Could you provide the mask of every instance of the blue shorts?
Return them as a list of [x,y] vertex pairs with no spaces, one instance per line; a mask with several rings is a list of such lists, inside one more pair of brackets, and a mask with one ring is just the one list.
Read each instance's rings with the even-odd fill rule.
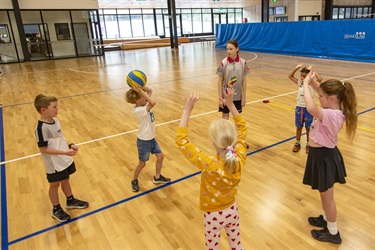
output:
[[309,113],[305,107],[301,107],[297,106],[295,110],[295,124],[297,128],[302,128],[305,123],[305,125],[306,129],[310,129],[313,119],[313,116]]
[[147,140],[149,141],[142,140],[137,138],[137,144],[139,160],[141,162],[145,162],[149,160],[150,153],[153,154],[161,154],[162,152],[160,147],[155,139]]

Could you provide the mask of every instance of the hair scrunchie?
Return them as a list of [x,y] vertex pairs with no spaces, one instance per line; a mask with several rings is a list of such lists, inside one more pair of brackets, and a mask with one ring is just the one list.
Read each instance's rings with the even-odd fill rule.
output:
[[226,159],[232,159],[233,157],[236,153],[233,146],[229,146],[226,148],[228,151],[225,156]]

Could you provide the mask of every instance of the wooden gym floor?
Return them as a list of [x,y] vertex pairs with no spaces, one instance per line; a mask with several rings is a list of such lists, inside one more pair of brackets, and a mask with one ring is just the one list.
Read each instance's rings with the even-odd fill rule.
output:
[[[189,123],[190,139],[206,152],[215,152],[207,136],[209,122],[220,117],[218,111],[216,66],[227,53],[223,50],[216,50],[213,43],[181,44],[179,51],[163,48],[107,52],[105,56],[3,65],[5,75],[0,78],[0,101],[2,105],[5,161],[1,162],[2,186],[3,248],[16,249],[204,249],[203,217],[198,207],[200,177],[198,170],[185,159],[175,146],[174,139],[185,95],[194,90],[201,95]],[[243,113],[248,126],[249,153],[237,200],[240,211],[242,240],[246,249],[375,249],[375,64],[369,63],[241,52],[239,53],[250,64],[251,72],[248,78],[247,103]],[[325,80],[335,78],[353,83],[357,94],[359,118],[357,133],[353,144],[349,144],[343,128],[339,137],[339,147],[345,159],[348,175],[346,185],[335,184],[335,196],[338,212],[338,226],[344,242],[339,246],[315,241],[311,236],[307,217],[319,215],[321,208],[319,194],[301,183],[306,160],[305,145],[307,137],[302,136],[302,150],[296,154],[292,152],[295,137],[294,112],[297,86],[288,79],[289,72],[299,63],[312,64]],[[81,146],[78,155],[74,157],[78,170],[71,178],[74,196],[91,202],[88,209],[69,211],[74,219],[64,224],[51,218],[51,206],[48,196],[48,186],[41,157],[34,136],[34,129],[39,116],[33,106],[34,96],[43,92],[59,97],[59,117],[66,138]],[[174,181],[168,185],[156,186],[151,182],[155,169],[155,156],[150,160],[140,176],[141,191],[133,194],[130,184],[137,161],[136,139],[138,124],[132,113],[132,106],[123,99],[128,88],[124,78],[131,69],[141,69],[148,75],[148,86],[154,90],[153,98],[158,102],[154,109],[157,128],[156,137],[165,155],[163,174]],[[224,232],[221,239],[221,249],[229,249]],[[65,198],[60,190],[60,204],[65,205]]]

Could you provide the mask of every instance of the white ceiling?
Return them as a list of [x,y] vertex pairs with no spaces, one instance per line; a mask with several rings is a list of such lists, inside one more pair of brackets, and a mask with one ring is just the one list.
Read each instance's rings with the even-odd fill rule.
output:
[[[176,8],[231,8],[229,7],[236,8],[243,8],[254,5],[260,5],[262,0],[215,0],[217,1],[209,0],[175,0]],[[168,8],[167,0],[98,0],[99,4],[99,8]]]

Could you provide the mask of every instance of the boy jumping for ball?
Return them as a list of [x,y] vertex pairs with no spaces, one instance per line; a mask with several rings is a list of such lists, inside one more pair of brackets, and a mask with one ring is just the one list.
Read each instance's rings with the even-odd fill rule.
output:
[[60,185],[67,199],[66,204],[66,209],[80,208],[80,209],[89,207],[89,202],[79,200],[74,197],[72,193],[72,189],[69,181],[70,175],[76,171],[75,164],[72,157],[76,155],[79,147],[66,141],[62,132],[60,122],[56,117],[59,109],[56,97],[40,94],[35,97],[34,104],[36,109],[41,115],[35,130],[36,140],[44,162],[48,181],[50,183],[49,192],[49,197],[53,206],[52,217],[61,222],[71,219],[71,216],[62,209],[59,202],[58,189]]
[[145,167],[146,163],[149,159],[150,153],[155,155],[157,159],[156,166],[156,173],[153,179],[153,184],[167,183],[172,180],[163,176],[161,172],[164,156],[155,138],[155,131],[154,114],[151,109],[155,106],[156,102],[151,98],[152,93],[152,89],[145,86],[143,87],[134,87],[130,89],[126,94],[126,100],[128,103],[135,104],[133,108],[134,115],[138,118],[140,123],[138,132],[137,141],[137,145],[139,161],[138,165],[135,170],[133,179],[131,182],[132,189],[135,193],[140,190],[138,181],[138,177],[142,169]]

